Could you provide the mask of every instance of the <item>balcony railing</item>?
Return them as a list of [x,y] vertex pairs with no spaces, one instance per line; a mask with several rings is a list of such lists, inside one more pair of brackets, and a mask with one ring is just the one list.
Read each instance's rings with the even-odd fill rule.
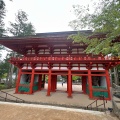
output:
[[82,57],[23,57],[13,58],[13,57],[9,60],[12,61],[72,61],[75,60],[73,61],[87,60],[120,60],[120,58],[118,57],[107,57],[109,56],[105,57],[103,56],[93,57],[86,56]]

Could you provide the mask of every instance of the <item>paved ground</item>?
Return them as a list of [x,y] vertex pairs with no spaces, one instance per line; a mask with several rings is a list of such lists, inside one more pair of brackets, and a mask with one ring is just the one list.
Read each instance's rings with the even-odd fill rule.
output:
[[[51,96],[46,96],[47,92],[46,90],[47,88],[47,83],[45,86],[45,89],[41,91],[37,92],[36,91],[33,95],[19,94],[14,94],[15,90],[14,89],[10,90],[7,90],[7,92],[14,95],[15,96],[27,101],[36,102],[41,102],[55,104],[71,105],[78,106],[85,106],[85,107],[89,104],[93,102],[95,100],[90,100],[88,96],[88,95],[83,94],[81,89],[81,85],[73,85],[73,92],[72,96],[73,96],[72,98],[68,98],[67,95],[66,89],[67,87],[65,83],[62,87],[62,84],[57,84],[57,88],[58,88],[56,92],[51,92]],[[111,101],[108,101],[106,104],[106,108],[111,107]],[[98,101],[98,105],[104,102],[100,100]],[[94,103],[93,106],[94,108],[96,105],[96,103]],[[9,96],[8,96],[9,98],[13,99],[15,98],[13,98]],[[4,94],[0,93],[0,94],[4,96]],[[103,107],[102,105],[101,107]]]
[[0,102],[0,120],[119,120],[116,117],[109,115],[109,113],[106,114],[101,112],[94,112],[86,110],[79,110],[67,108],[55,107],[40,105],[32,105],[13,103],[8,103]]
[[[0,120],[49,120],[47,119],[52,120],[119,120],[114,116],[109,115],[111,114],[107,114],[100,112],[91,111],[79,109],[73,109],[60,107],[48,106],[38,105],[26,104],[22,104],[8,103],[0,102]],[[34,93],[33,95],[19,94],[14,94],[15,90],[13,89],[7,90],[3,90],[15,96],[27,101],[36,102],[48,103],[53,104],[57,104],[62,105],[60,104],[67,105],[82,106],[86,106],[95,100],[89,100],[89,99],[88,95],[84,95],[81,90],[81,85],[73,85],[73,91],[72,98],[68,98],[67,95],[66,88],[66,84],[63,85],[63,86],[60,84],[57,85],[57,89],[58,88],[56,92],[51,92],[51,96],[47,97],[46,95],[47,91],[46,92],[47,87],[47,84],[45,85],[45,89],[39,92]],[[106,108],[111,107],[111,101],[108,101],[106,104]],[[6,96],[2,93],[0,93],[0,95],[5,97]],[[101,104],[102,102],[103,101],[98,101],[98,104]],[[8,98],[14,99],[12,97],[8,96]],[[95,105],[96,104],[92,105],[95,106]]]

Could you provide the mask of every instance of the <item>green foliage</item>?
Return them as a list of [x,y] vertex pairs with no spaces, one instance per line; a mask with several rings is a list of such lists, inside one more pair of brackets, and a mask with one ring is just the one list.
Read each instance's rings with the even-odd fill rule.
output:
[[23,36],[34,35],[35,34],[35,30],[32,24],[30,23],[32,22],[28,22],[28,20],[27,16],[28,16],[24,11],[20,10],[19,10],[16,16],[16,20],[15,18],[16,23],[15,23],[10,22],[10,24],[11,28],[8,28],[8,31],[15,36]]
[[[5,6],[5,2],[2,0],[0,0],[0,37],[6,36],[5,35],[5,30],[4,25],[5,27],[4,21],[4,17],[6,16],[5,12],[6,14]],[[0,50],[1,50],[5,49],[4,48],[1,44],[0,46]],[[0,52],[0,59],[2,55],[1,52],[1,51]]]
[[67,76],[63,75],[60,76],[65,80],[67,80]]
[[5,15],[6,11],[5,8],[5,4],[3,0],[0,0],[0,37],[2,37],[3,36],[5,32],[4,25],[4,20],[3,22]]
[[[6,78],[9,72],[9,71],[11,64],[8,62],[10,58],[12,53],[8,53],[6,56],[6,58],[2,61],[0,63],[0,78]],[[15,66],[13,72],[17,71],[16,70],[16,67]]]
[[6,76],[6,72],[7,74],[9,70],[9,66],[8,59],[6,59],[0,63],[0,79],[3,78],[7,77]]
[[[72,76],[72,79],[73,81],[81,79],[80,78],[80,76]],[[63,75],[60,76],[65,80],[67,80],[67,76]]]
[[[88,45],[86,52],[90,53],[97,54],[101,53],[106,54],[112,53],[114,55],[119,55],[120,47],[120,43],[113,43],[113,40],[120,36],[120,1],[118,0],[99,0],[98,5],[96,1],[97,6],[95,8],[94,12],[91,12],[89,4],[87,7],[78,5],[74,6],[73,6],[76,17],[76,19],[70,22],[69,25],[73,28],[78,30],[81,29],[88,27],[88,28],[93,30],[95,32],[92,34],[97,34],[104,33],[106,34],[106,38],[105,39],[101,39],[99,40],[94,38],[90,40],[89,41],[88,36],[83,38],[83,36],[78,34],[77,37],[73,37],[74,40],[77,41],[83,42]],[[81,40],[82,39],[84,40]]]
[[[20,9],[16,15],[16,19],[14,20],[17,22],[14,23],[10,22],[10,26],[12,27],[8,28],[8,30],[11,34],[15,36],[20,36],[18,37],[22,36],[26,36],[33,35],[35,34],[35,30],[33,26],[29,21],[28,23],[28,20],[27,16],[29,16],[23,11],[21,10]],[[9,87],[7,88],[12,87],[12,75],[16,70],[17,72],[17,68],[12,65],[10,65],[9,68],[8,79],[9,77],[9,82],[7,82],[7,87]],[[21,55],[17,54],[13,51],[11,52],[11,56],[16,57],[14,56],[19,56]]]
[[0,0],[0,8],[1,10],[4,6],[4,1],[2,0]]
[[7,87],[3,84],[0,84],[0,90],[5,89]]
[[72,76],[72,80],[79,80],[80,78],[80,76]]

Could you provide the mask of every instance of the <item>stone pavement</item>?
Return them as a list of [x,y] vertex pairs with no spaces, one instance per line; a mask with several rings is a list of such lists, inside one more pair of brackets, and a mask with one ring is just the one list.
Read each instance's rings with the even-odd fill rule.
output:
[[[65,83],[62,87],[62,84],[58,83],[60,84],[57,84],[57,88],[58,88],[56,92],[51,92],[51,96],[46,96],[47,92],[46,89],[47,91],[47,84],[45,85],[45,89],[41,91],[35,92],[35,93],[31,95],[23,94],[14,94],[15,90],[14,89],[10,90],[5,90],[9,93],[14,95],[15,96],[27,101],[36,102],[46,103],[51,104],[66,105],[79,106],[77,107],[82,106],[86,107],[89,104],[93,102],[95,100],[90,100],[88,96],[88,95],[83,94],[81,89],[81,85],[74,85],[72,86],[73,90],[72,98],[68,98],[67,95],[66,89],[67,87]],[[111,101],[107,101],[106,105],[106,109],[107,108],[112,106]],[[98,105],[103,103],[102,99],[101,101],[100,99],[98,102]],[[96,105],[96,103],[94,103],[93,106],[94,108]],[[13,98],[9,96],[9,98],[13,99],[15,98]],[[0,93],[1,95],[4,93]],[[102,105],[101,107],[103,107]]]

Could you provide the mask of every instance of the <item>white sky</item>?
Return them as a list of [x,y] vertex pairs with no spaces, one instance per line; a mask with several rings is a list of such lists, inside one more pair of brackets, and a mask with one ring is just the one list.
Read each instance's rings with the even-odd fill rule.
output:
[[[78,5],[76,4],[82,5],[86,5],[90,3],[92,2],[90,1],[96,1],[94,0],[11,0],[14,2],[12,2],[9,0],[4,0],[6,5],[6,14],[5,23],[6,27],[9,27],[9,21],[14,22],[15,22],[15,13],[17,13],[17,11],[21,9],[21,10],[25,11],[28,15],[28,19],[34,26],[36,30],[36,33],[52,32],[67,31],[72,31],[72,27],[71,29],[68,25],[71,20],[75,19],[75,17],[72,11],[72,5]],[[3,51],[2,58],[4,58],[5,57],[7,52]]]
[[4,0],[6,4],[7,13],[6,14],[5,22],[6,26],[9,26],[9,21],[14,22],[15,18],[15,12],[16,14],[18,10],[21,9],[26,12],[29,16],[28,17],[29,21],[33,24],[36,30],[36,33],[49,32],[67,31],[71,31],[72,29],[68,26],[69,22],[75,18],[74,14],[71,12],[72,8],[72,5],[80,4],[81,5],[85,5],[89,3],[90,3],[91,0],[13,0],[13,2],[11,2],[8,0]]

